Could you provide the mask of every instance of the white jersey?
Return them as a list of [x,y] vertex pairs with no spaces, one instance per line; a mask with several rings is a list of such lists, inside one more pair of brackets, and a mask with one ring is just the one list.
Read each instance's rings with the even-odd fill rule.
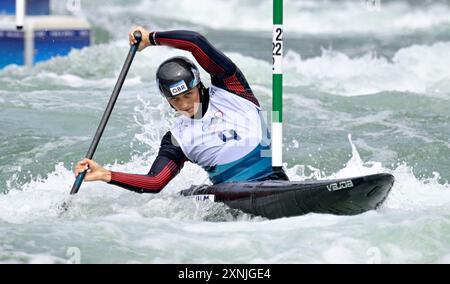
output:
[[271,164],[268,132],[260,113],[260,108],[248,100],[213,85],[209,90],[210,99],[207,111],[202,118],[194,119],[183,116],[179,117],[170,131],[188,159],[207,170],[213,182],[217,183],[222,182],[250,180],[259,178],[271,174]]

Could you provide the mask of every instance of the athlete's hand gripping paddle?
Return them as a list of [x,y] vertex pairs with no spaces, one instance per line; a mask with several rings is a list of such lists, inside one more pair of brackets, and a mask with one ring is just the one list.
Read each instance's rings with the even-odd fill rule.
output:
[[[85,158],[92,159],[104,130],[106,126],[115,104],[126,77],[139,45],[142,39],[142,35],[140,31],[135,31],[133,34],[137,42],[131,46],[127,57],[121,71],[118,79],[115,86],[110,99],[97,130],[89,149]],[[76,194],[78,191],[85,177],[87,169],[78,175],[71,190],[70,194]]]

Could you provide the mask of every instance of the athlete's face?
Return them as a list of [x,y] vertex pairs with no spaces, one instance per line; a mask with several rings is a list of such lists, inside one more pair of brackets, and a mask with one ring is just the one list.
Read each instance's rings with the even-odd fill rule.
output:
[[191,117],[195,115],[200,105],[200,92],[198,87],[196,87],[194,88],[188,92],[186,92],[173,98],[168,99],[168,102],[179,112],[188,117]]

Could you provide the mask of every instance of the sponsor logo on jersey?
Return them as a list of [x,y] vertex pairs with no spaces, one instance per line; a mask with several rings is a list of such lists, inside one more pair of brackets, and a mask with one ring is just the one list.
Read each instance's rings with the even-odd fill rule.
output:
[[238,134],[235,130],[226,130],[219,133],[218,132],[218,137],[224,142],[225,142],[229,141],[234,140],[238,141],[242,139],[240,137]]
[[223,123],[225,122],[223,118],[224,115],[222,111],[218,110],[219,111],[216,111],[212,117],[204,120],[203,122],[202,129],[204,132],[207,131],[218,131],[223,128]]

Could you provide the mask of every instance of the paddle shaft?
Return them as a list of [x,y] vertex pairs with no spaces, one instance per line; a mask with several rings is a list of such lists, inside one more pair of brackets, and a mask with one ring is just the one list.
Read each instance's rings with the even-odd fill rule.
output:
[[[124,82],[126,77],[135,55],[138,49],[139,44],[142,38],[142,34],[138,31],[134,32],[134,36],[138,42],[131,46],[127,57],[121,71],[118,79],[115,86],[110,99],[104,113],[91,144],[89,149],[85,158],[92,159],[96,150],[102,135],[104,131],[115,104]],[[87,169],[78,175],[71,190],[70,194],[73,195],[77,193],[85,177]]]

